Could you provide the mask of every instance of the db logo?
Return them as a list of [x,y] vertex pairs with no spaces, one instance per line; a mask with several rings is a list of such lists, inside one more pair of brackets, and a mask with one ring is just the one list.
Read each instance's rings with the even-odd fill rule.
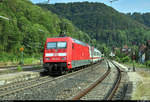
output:
[[58,56],[58,53],[54,53],[54,56]]

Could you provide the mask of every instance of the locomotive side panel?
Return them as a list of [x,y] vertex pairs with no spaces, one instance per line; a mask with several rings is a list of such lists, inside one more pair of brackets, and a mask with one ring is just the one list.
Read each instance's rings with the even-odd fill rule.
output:
[[66,64],[67,62],[67,68],[70,69],[72,68],[72,63],[71,65],[72,59],[72,39],[70,37],[67,41],[67,59]]
[[85,65],[90,64],[90,57],[89,50],[88,46],[85,45],[85,46],[82,45],[77,43],[73,43],[72,54],[72,68],[73,68]]

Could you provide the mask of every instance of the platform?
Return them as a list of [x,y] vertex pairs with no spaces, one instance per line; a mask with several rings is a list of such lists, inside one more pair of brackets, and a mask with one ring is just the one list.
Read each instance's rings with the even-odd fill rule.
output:
[[37,77],[41,76],[40,75],[40,72],[28,71],[21,71],[23,72],[18,72],[7,74],[0,75],[0,86],[3,85],[5,85],[9,83],[17,82],[26,80],[31,79]]
[[131,69],[115,61],[113,61],[113,62],[121,67],[121,69],[122,69],[127,72],[131,70]]

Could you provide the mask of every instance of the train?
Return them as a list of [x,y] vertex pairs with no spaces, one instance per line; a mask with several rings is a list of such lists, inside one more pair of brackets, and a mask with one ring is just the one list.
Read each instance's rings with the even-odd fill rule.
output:
[[43,60],[43,64],[44,72],[59,74],[61,74],[68,71],[73,70],[80,67],[92,64],[102,60],[102,53],[97,49],[83,42],[78,40],[71,37],[58,37],[54,38],[47,38],[44,47]]

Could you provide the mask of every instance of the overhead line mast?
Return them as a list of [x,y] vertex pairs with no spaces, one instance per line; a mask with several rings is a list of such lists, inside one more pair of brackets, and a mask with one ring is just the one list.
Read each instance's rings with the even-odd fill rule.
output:
[[111,4],[116,1],[120,1],[118,0],[110,0],[110,2]]
[[46,0],[43,2],[40,3],[42,4],[49,4],[50,2],[50,0]]

